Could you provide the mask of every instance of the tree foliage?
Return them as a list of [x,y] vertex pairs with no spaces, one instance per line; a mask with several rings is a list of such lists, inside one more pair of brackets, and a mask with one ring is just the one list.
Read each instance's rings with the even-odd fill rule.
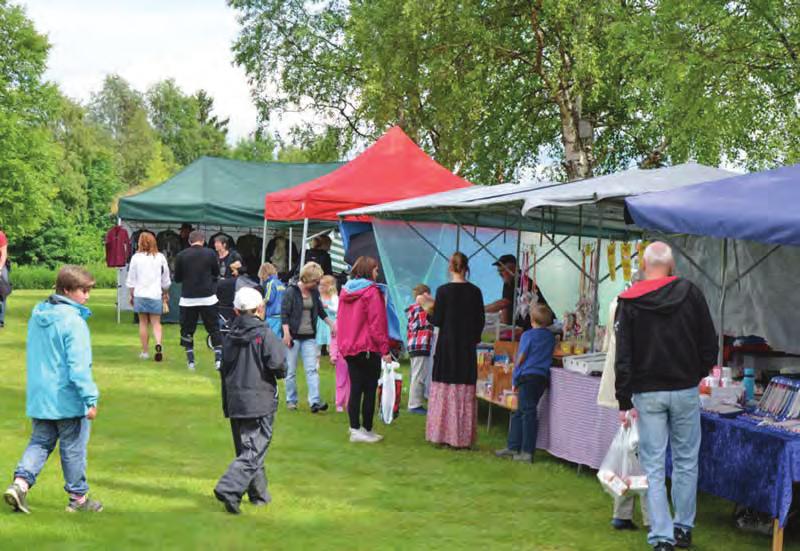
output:
[[572,179],[626,167],[637,161],[649,166],[693,158],[712,164],[727,160],[764,164],[792,158],[797,138],[797,59],[800,9],[796,0],[744,2],[675,0],[521,1],[373,0],[367,1],[229,0],[240,15],[242,29],[234,47],[237,61],[249,74],[264,119],[292,110],[312,110],[329,126],[345,136],[374,138],[390,124],[399,124],[442,163],[481,183],[504,181],[548,158],[557,160],[564,177]]

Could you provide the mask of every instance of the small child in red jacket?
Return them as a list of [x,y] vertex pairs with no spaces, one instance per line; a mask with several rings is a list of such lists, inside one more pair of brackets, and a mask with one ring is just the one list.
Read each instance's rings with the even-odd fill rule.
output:
[[415,303],[408,307],[406,311],[408,319],[407,337],[408,351],[411,363],[410,387],[408,405],[409,412],[423,415],[427,413],[424,404],[425,387],[433,337],[433,327],[424,308],[419,303],[419,298],[430,294],[430,288],[424,284],[420,284],[413,288]]

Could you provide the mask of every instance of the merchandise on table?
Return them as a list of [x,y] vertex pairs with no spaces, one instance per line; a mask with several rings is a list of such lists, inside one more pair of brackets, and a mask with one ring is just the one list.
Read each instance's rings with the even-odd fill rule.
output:
[[585,375],[598,375],[602,374],[607,354],[603,352],[596,353],[568,356],[563,359],[564,369]]

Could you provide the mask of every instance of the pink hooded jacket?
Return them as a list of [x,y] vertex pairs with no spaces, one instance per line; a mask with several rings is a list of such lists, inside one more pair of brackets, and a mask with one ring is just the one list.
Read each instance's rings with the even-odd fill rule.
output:
[[349,292],[346,287],[342,289],[339,298],[339,309],[337,315],[337,342],[339,350],[339,354],[345,357],[358,355],[363,352],[370,352],[385,355],[389,353],[390,347],[385,303],[383,295],[377,285],[371,284],[362,289]]

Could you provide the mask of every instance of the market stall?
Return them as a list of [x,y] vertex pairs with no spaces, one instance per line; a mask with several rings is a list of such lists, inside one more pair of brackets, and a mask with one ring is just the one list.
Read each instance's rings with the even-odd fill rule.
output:
[[[339,220],[338,213],[347,210],[446,191],[472,187],[470,183],[438,164],[423,151],[398,127],[393,127],[356,158],[330,173],[296,187],[269,194],[264,199],[264,224],[277,222],[298,224],[302,223],[302,244],[309,240],[309,223],[327,224],[333,228]],[[369,221],[369,217],[346,217],[352,221]],[[305,247],[301,248],[301,265],[304,259]]]
[[[179,233],[180,226],[185,223],[206,231],[207,237],[222,233],[241,243],[244,236],[249,246],[263,255],[268,246],[268,238],[274,238],[280,228],[275,225],[271,233],[267,233],[261,206],[266,193],[298,185],[339,168],[343,163],[255,163],[208,157],[201,157],[164,183],[135,195],[120,198],[118,212],[120,230],[114,230],[114,239],[131,241],[126,258],[116,260],[115,265],[119,268],[117,301],[118,321],[120,310],[129,309],[128,290],[124,285],[127,261],[135,248],[134,241],[140,231],[149,231],[162,238],[158,242],[169,263],[181,248]],[[170,291],[170,314],[164,321],[177,321],[177,301],[180,295],[180,284],[174,284]]]
[[[797,306],[789,297],[796,295],[795,275],[800,264],[800,221],[795,208],[800,201],[800,164],[776,169],[629,199],[625,203],[632,221],[673,243],[690,270],[697,274],[709,298],[715,303],[717,322],[721,335],[742,336],[757,335],[765,339],[770,351],[756,355],[742,354],[743,364],[726,368],[733,376],[738,366],[744,376],[744,395],[752,393],[759,378],[765,383],[765,390],[756,408],[739,409],[732,404],[724,417],[708,413],[703,416],[703,439],[700,462],[700,489],[771,515],[775,520],[773,549],[780,549],[794,484],[800,481],[800,405],[797,381],[770,377],[770,372],[793,375],[800,373],[800,356],[778,355],[777,350],[800,355],[800,341],[796,338]],[[711,248],[719,250],[718,261],[710,266],[703,254]]]

